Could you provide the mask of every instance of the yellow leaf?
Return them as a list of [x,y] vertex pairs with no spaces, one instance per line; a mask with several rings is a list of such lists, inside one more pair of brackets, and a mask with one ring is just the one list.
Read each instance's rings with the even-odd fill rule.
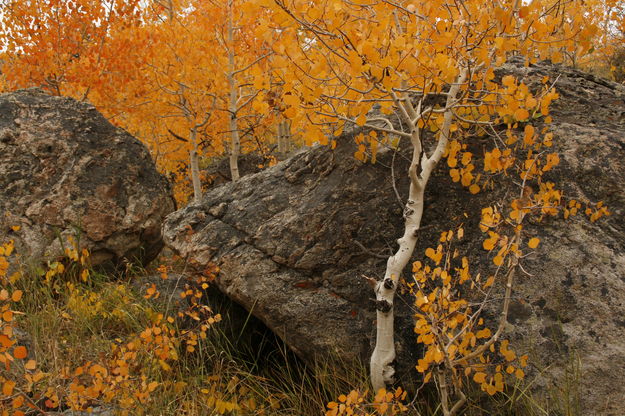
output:
[[530,239],[528,243],[528,246],[533,249],[534,249],[539,245],[540,239],[535,237],[531,239]]
[[363,126],[366,124],[367,119],[365,115],[363,114],[362,114],[356,118],[355,121],[357,125],[362,127]]
[[295,107],[289,107],[284,111],[284,115],[288,118],[290,119],[294,118],[297,114],[297,111]]
[[470,162],[472,157],[472,153],[470,152],[464,152],[462,158],[461,163],[465,166],[467,166]]
[[491,336],[491,332],[489,328],[484,328],[483,330],[477,331],[476,336],[478,339],[483,338],[487,338]]
[[423,384],[424,383],[430,382],[428,381],[430,380],[432,376],[432,372],[428,372],[425,376],[423,380]]
[[171,366],[163,360],[159,360],[159,363],[161,367],[164,371],[169,371],[171,370]]
[[535,132],[535,128],[531,125],[530,126],[529,124],[525,126],[524,133],[524,142],[527,144],[532,144]]
[[473,377],[473,380],[477,383],[484,383],[486,380],[486,374],[482,372],[476,372]]
[[494,282],[495,281],[495,277],[494,276],[490,276],[484,284],[483,287],[483,289],[486,289],[491,286]]
[[526,109],[520,108],[516,110],[514,114],[515,119],[521,121],[525,120],[529,118],[529,113]]
[[524,355],[519,358],[519,362],[521,367],[526,367],[527,365],[528,356],[526,355]]
[[425,250],[425,255],[430,258],[432,259],[434,258],[436,254],[435,250],[429,247]]
[[502,84],[509,87],[515,85],[515,80],[514,76],[508,75],[507,75],[502,78]]
[[499,235],[497,233],[491,232],[489,230],[489,233],[490,237],[483,242],[483,248],[488,251],[489,251],[493,250],[495,246],[499,239]]
[[285,103],[289,105],[294,106],[299,105],[300,102],[298,97],[296,95],[292,94],[285,94],[283,98]]
[[469,188],[469,190],[471,194],[475,194],[479,193],[480,189],[479,185],[478,185],[474,183]]

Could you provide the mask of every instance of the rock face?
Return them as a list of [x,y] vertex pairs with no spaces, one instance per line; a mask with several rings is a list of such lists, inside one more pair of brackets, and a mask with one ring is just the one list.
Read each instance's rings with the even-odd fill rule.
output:
[[[191,205],[168,216],[163,230],[166,244],[199,265],[216,262],[221,269],[216,286],[262,320],[302,357],[337,355],[345,359],[367,359],[372,350],[374,313],[373,293],[362,276],[381,277],[387,257],[402,231],[402,207],[394,192],[391,179],[394,175],[397,188],[405,199],[407,186],[405,158],[388,151],[378,155],[378,163],[364,165],[351,158],[354,151],[352,136],[340,137],[336,150],[315,146],[269,169],[211,190],[199,204]],[[539,256],[526,258],[526,268],[533,276],[518,278],[506,331],[516,350],[528,352],[534,369],[529,372],[539,393],[561,400],[567,382],[577,383],[582,414],[625,415],[625,384],[612,382],[625,376],[625,152],[625,88],[577,71],[546,64],[529,67],[511,64],[500,70],[498,76],[513,72],[532,88],[538,87],[545,74],[556,80],[561,97],[552,107],[554,143],[562,162],[552,177],[569,196],[593,201],[604,200],[613,214],[595,224],[580,216],[566,222],[554,219],[526,231],[542,238]],[[465,237],[457,248],[482,264],[489,264],[477,224],[479,210],[498,195],[472,195],[451,181],[446,167],[441,165],[429,182],[422,231],[415,254],[418,259],[427,247],[436,246],[441,232],[464,223]],[[401,296],[395,301],[398,362],[401,377],[414,376],[419,351],[414,334],[410,296]],[[480,157],[484,143],[476,139],[474,155]],[[577,379],[569,369],[579,361],[581,375]],[[492,194],[507,192],[503,188]]]
[[167,182],[157,171],[144,145],[124,131],[113,126],[92,106],[71,99],[49,96],[36,88],[0,95],[0,189],[0,240],[15,239],[18,253],[28,260],[61,254],[61,239],[66,248],[70,236],[90,251],[93,265],[111,264],[116,267],[123,259],[148,261],[155,257],[162,247],[161,226],[164,217],[176,208]]

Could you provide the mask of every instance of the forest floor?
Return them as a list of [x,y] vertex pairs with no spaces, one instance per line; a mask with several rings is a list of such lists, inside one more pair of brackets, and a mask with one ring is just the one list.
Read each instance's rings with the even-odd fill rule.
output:
[[[421,391],[417,400],[405,399],[406,406],[384,409],[366,403],[372,400],[365,366],[354,368],[334,362],[321,363],[314,368],[305,365],[278,339],[268,331],[257,331],[250,336],[243,324],[235,335],[225,327],[219,310],[210,310],[202,300],[216,270],[194,271],[174,256],[162,256],[147,269],[128,264],[124,271],[113,274],[98,273],[88,267],[88,253],[69,249],[64,257],[44,268],[21,265],[18,272],[9,275],[10,268],[3,268],[0,305],[2,309],[1,332],[9,335],[3,342],[4,353],[11,363],[1,370],[4,398],[0,400],[1,414],[100,415],[318,415],[326,413],[330,401],[349,404],[349,391],[358,391],[359,412],[345,414],[370,415],[441,415],[433,395]],[[546,415],[550,413],[533,399],[527,387],[516,386],[484,403],[476,396],[467,409],[466,414]],[[567,397],[560,415],[575,415],[575,408]],[[17,256],[7,249],[0,254],[14,264]]]

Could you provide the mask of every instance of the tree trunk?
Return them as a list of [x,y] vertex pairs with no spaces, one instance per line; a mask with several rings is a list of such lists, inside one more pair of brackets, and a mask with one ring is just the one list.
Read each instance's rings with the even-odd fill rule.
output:
[[192,148],[190,152],[191,177],[193,186],[194,194],[194,202],[199,202],[202,196],[202,192],[200,178],[198,156],[197,133],[196,128],[192,128],[190,134],[190,139],[192,144]]
[[285,120],[279,122],[278,127],[278,154],[281,159],[285,158],[288,152],[288,147],[290,140],[290,128],[289,121]]
[[403,236],[398,240],[399,247],[396,253],[388,259],[384,278],[376,283],[374,288],[376,296],[377,322],[376,345],[371,357],[370,368],[372,386],[376,391],[393,382],[394,369],[392,363],[395,358],[394,333],[394,318],[393,305],[395,293],[401,274],[411,258],[416,244],[424,207],[424,193],[429,177],[442,157],[448,144],[450,131],[453,119],[453,110],[460,87],[465,81],[468,74],[468,70],[463,70],[448,91],[443,124],[440,131],[437,144],[431,157],[427,157],[422,146],[418,122],[421,117],[421,109],[420,104],[415,118],[409,115],[416,112],[410,103],[410,98],[405,96],[403,100],[396,100],[396,104],[411,127],[411,142],[413,151],[411,163],[408,173],[411,180],[408,199],[404,211],[405,224]]
[[[423,212],[425,183],[411,183],[408,200],[404,209],[405,221],[404,235],[398,240],[399,248],[395,254],[388,259],[384,278],[375,285],[377,317],[377,324],[376,345],[371,357],[370,368],[373,387],[376,391],[393,382],[394,369],[391,364],[395,358],[394,333],[394,319],[393,306],[394,298],[399,279],[404,269],[410,260],[416,244],[418,232]],[[418,149],[414,149],[413,160],[420,164]]]

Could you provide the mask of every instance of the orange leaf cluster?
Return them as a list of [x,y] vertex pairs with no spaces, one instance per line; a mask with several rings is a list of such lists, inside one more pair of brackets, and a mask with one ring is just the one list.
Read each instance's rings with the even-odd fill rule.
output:
[[401,402],[405,400],[407,393],[398,387],[395,391],[388,391],[385,389],[380,389],[375,395],[372,401],[367,401],[367,392],[363,393],[357,390],[353,390],[347,395],[343,394],[339,396],[337,401],[332,401],[327,404],[328,409],[325,414],[327,416],[339,416],[343,415],[366,416],[379,416],[384,415],[393,416],[407,411],[407,407]]

